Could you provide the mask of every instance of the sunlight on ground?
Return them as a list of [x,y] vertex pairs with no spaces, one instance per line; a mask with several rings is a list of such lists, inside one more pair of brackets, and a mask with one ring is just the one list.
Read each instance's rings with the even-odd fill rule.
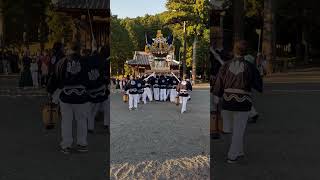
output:
[[112,164],[110,169],[111,179],[171,179],[179,179],[183,180],[194,179],[210,179],[209,177],[210,173],[209,158],[208,156],[199,155],[194,157],[188,158],[171,159],[163,162],[155,161],[144,161],[137,164],[131,164],[127,163],[119,164]]

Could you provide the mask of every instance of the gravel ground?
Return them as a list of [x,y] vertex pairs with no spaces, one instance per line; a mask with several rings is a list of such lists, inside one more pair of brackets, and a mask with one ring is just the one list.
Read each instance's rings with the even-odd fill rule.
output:
[[[157,170],[165,164],[174,164],[183,161],[183,158],[190,158],[185,160],[185,164],[191,159],[197,159],[197,157],[208,156],[209,151],[209,90],[195,90],[192,94],[192,99],[187,106],[187,113],[180,115],[180,107],[168,102],[155,102],[145,105],[139,104],[137,111],[128,111],[128,104],[124,103],[120,94],[113,94],[111,98],[111,164],[112,170],[110,175],[114,178],[121,177],[124,179],[131,179],[126,174],[131,171],[134,171],[136,175],[148,169],[140,167],[147,162],[152,162],[160,165],[152,165],[153,168],[147,170],[154,170],[160,174],[169,174],[173,169]],[[180,171],[175,172],[182,175],[178,177],[183,179],[185,170]],[[210,171],[207,167],[207,172],[202,174],[205,179]],[[205,164],[209,161],[204,161],[202,157],[201,164]],[[125,167],[128,170],[120,171],[121,167]],[[198,177],[196,171],[193,177]],[[170,175],[163,179],[170,179]],[[157,178],[154,173],[152,178]]]

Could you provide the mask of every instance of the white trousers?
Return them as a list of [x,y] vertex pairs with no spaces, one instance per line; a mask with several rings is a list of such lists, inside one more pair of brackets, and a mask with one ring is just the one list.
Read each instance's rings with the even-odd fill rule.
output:
[[166,93],[166,89],[160,89],[160,101],[166,101],[166,97],[167,97]]
[[232,138],[231,143],[228,154],[228,158],[231,159],[235,159],[239,156],[244,155],[243,144],[243,140],[249,114],[249,112],[245,112],[229,111],[223,110],[222,112],[223,124],[223,128],[224,132],[232,132]]
[[171,102],[175,103],[176,99],[177,93],[176,89],[171,89],[170,92],[170,102]]
[[62,116],[61,129],[62,140],[60,144],[62,148],[64,148],[71,147],[73,143],[73,121],[75,118],[77,125],[76,123],[77,130],[76,128],[77,134],[77,144],[80,145],[85,146],[88,144],[87,141],[87,121],[88,115],[89,103],[81,104],[70,104],[64,103],[60,101],[61,115]]
[[129,109],[136,108],[138,107],[138,104],[139,94],[129,94]]
[[147,102],[147,97],[149,101],[153,101],[151,89],[149,88],[144,88],[144,93],[142,94],[142,98],[145,105]]
[[166,99],[167,100],[168,100],[170,96],[171,92],[171,89],[167,89],[166,92],[166,96],[167,94]]
[[107,99],[106,101],[99,103],[91,103],[89,104],[90,108],[89,108],[88,125],[88,130],[94,130],[95,126],[95,118],[98,112],[104,112],[104,125],[107,125],[107,106],[106,108],[107,104]]
[[138,99],[137,101],[139,104],[142,97],[142,94],[138,94]]
[[38,72],[32,72],[32,76],[33,84],[34,87],[38,87],[39,86],[38,79]]
[[255,106],[252,106],[250,111],[249,112],[249,117],[251,118],[257,115],[258,113],[254,107]]
[[187,109],[187,105],[188,97],[182,97],[181,95],[180,99],[181,97],[182,104],[181,113],[184,113]]
[[160,89],[158,88],[154,88],[154,99],[157,101],[159,101],[160,97]]

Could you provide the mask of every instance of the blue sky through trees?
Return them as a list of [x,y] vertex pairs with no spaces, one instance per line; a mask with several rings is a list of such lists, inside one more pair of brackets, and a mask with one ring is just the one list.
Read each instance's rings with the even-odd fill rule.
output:
[[162,12],[166,10],[165,3],[166,5],[166,0],[111,0],[110,4],[111,6],[111,11],[112,15],[118,15],[119,18],[123,18],[128,17],[133,18],[139,16],[143,16],[146,14],[153,15]]

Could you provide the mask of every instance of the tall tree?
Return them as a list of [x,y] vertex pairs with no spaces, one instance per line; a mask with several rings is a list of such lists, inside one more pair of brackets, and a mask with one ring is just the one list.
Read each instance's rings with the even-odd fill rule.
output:
[[274,33],[275,35],[274,28],[275,19],[274,12],[274,0],[265,0],[264,3],[264,18],[263,35],[263,39],[262,52],[266,57],[266,59],[268,63],[268,72],[271,73],[272,73],[272,61],[274,60],[275,56],[275,44]]
[[111,74],[116,75],[121,74],[125,74],[125,61],[132,57],[134,49],[134,45],[132,40],[130,37],[129,33],[125,27],[121,24],[121,20],[116,17],[118,16],[112,16],[111,21]]
[[194,83],[196,78],[197,73],[196,73],[197,45],[199,38],[201,38],[203,34],[203,30],[207,28],[208,20],[209,1],[205,0],[168,0],[166,5],[168,12],[166,17],[166,21],[168,24],[172,24],[176,26],[182,28],[183,22],[187,22],[187,31],[188,39],[192,41],[193,51],[192,49],[193,54],[192,59],[192,78]]

